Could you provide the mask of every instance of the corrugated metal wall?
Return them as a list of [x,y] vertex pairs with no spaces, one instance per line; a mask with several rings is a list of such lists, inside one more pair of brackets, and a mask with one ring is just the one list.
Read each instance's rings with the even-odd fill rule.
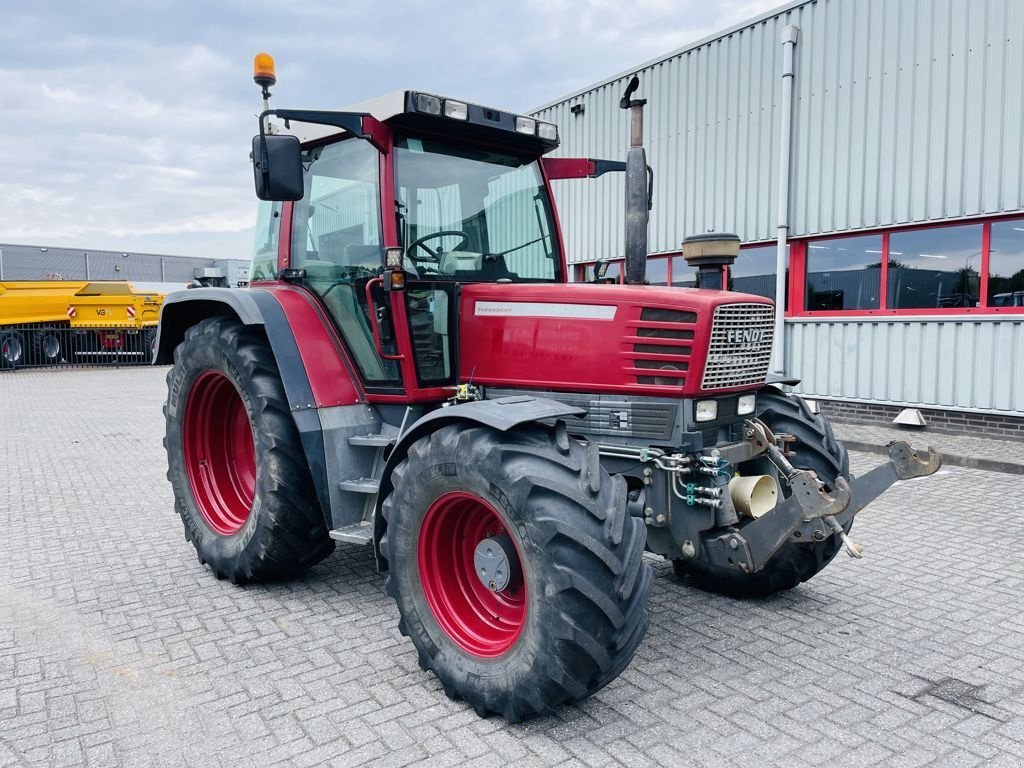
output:
[[791,320],[786,323],[786,372],[803,379],[796,391],[825,398],[989,411],[1024,417],[1024,318],[892,318]]
[[[651,252],[677,251],[683,236],[709,230],[737,232],[744,241],[774,239],[777,196],[781,29],[791,23],[801,28],[796,57],[791,215],[792,237],[1024,209],[1024,79],[1024,1],[1000,0],[812,0],[640,69],[640,96],[648,99],[645,138],[656,181],[650,236]],[[622,256],[622,176],[611,174],[595,181],[557,181],[556,193],[571,261]],[[537,111],[538,117],[558,123],[563,143],[556,155],[624,159],[629,115],[617,106],[628,78],[621,77]],[[581,115],[569,112],[577,104],[584,106]]]
[[38,246],[0,244],[0,279],[12,281],[54,279],[77,280],[131,280],[143,282],[161,282],[186,283],[194,279],[196,268],[213,267],[247,271],[249,262],[241,260],[219,260],[155,254],[129,254],[107,251],[85,251],[78,249],[51,247],[44,250]]

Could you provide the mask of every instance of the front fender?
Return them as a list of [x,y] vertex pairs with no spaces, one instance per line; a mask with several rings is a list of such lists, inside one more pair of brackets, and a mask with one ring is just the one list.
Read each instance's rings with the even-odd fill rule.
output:
[[378,570],[386,570],[387,564],[380,551],[380,542],[387,528],[381,512],[383,501],[392,492],[391,472],[406,456],[409,448],[414,442],[448,424],[460,422],[485,426],[504,432],[522,424],[571,416],[580,417],[586,414],[586,410],[551,399],[523,395],[463,403],[436,409],[417,421],[397,441],[388,458],[381,478],[374,516],[374,533],[373,544]]

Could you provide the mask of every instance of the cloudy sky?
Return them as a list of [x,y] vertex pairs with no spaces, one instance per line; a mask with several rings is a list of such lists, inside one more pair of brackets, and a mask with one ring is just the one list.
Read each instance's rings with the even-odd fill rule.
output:
[[417,87],[519,111],[528,110],[780,5],[782,0],[513,0],[509,2],[393,0],[389,2],[229,0],[155,0],[71,2],[0,0],[0,242],[248,259],[255,207],[248,153],[260,96],[251,79],[252,55],[263,49],[276,56],[279,81],[273,103],[282,107],[333,109],[398,88]]

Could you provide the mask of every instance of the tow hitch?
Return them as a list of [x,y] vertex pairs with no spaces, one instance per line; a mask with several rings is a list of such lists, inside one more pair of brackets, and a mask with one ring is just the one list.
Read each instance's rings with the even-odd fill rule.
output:
[[778,446],[778,442],[785,444],[785,436],[774,436],[761,421],[753,420],[747,423],[750,441],[765,448],[769,459],[778,470],[782,483],[790,489],[790,496],[772,512],[748,523],[742,528],[709,535],[704,542],[711,561],[724,567],[735,567],[749,574],[760,570],[775,551],[790,538],[800,541],[821,541],[831,534],[838,535],[850,557],[863,557],[863,548],[847,537],[846,530],[849,521],[896,482],[935,474],[942,464],[941,455],[931,447],[924,453],[916,451],[905,441],[894,441],[888,444],[889,461],[849,483],[840,476],[831,492],[826,490],[814,471],[795,469]]

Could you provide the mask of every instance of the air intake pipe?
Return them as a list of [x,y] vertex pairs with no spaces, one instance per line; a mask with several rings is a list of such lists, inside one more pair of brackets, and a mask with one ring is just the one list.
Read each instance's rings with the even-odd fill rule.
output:
[[629,284],[643,284],[645,280],[648,238],[649,201],[646,153],[643,147],[643,109],[647,99],[632,99],[633,94],[639,86],[639,80],[635,75],[629,83],[620,101],[620,108],[630,110],[631,116],[630,147],[627,154],[625,176],[625,282]]
[[732,266],[739,253],[740,238],[736,234],[726,233],[705,233],[707,234],[692,235],[684,239],[682,244],[683,256],[687,263],[698,270],[697,287],[705,289],[724,290],[723,273],[726,266]]

